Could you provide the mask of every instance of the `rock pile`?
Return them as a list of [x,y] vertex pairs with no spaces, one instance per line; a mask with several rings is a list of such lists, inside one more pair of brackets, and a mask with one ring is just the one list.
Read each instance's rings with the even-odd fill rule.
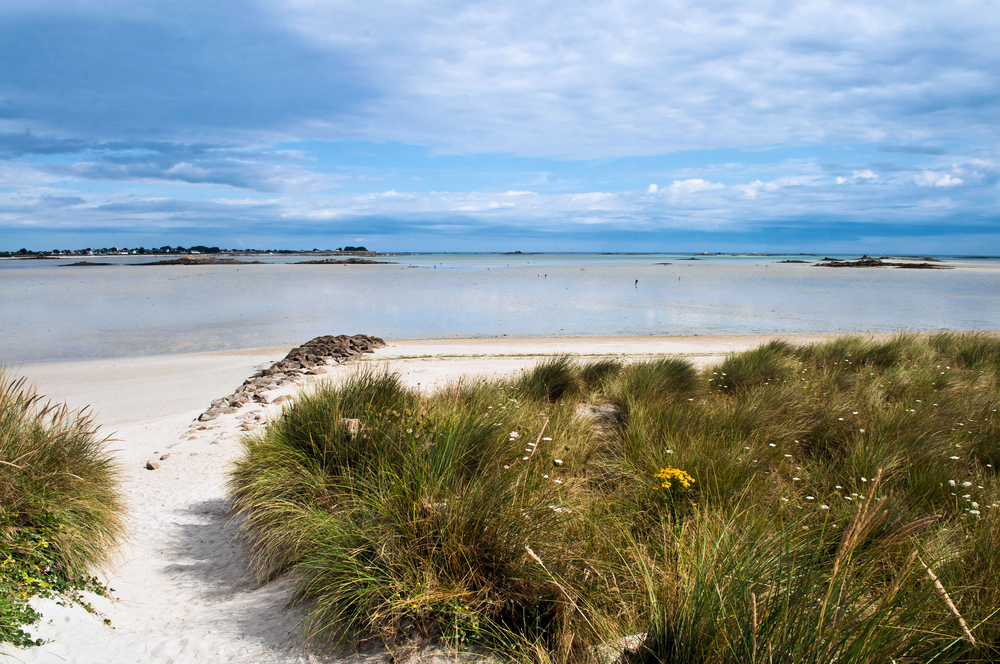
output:
[[885,260],[889,257],[874,258],[865,254],[860,259],[853,261],[841,261],[833,258],[825,257],[813,266],[834,267],[863,268],[874,267],[888,267],[910,269],[951,269],[951,267],[935,265],[925,261],[932,261],[940,263],[941,261],[931,258],[919,259],[925,262],[896,262]]
[[326,259],[302,261],[295,263],[299,265],[314,264],[321,264],[328,265],[332,264],[339,265],[370,264],[396,264],[385,261],[380,261],[358,258],[350,258],[343,260],[332,258],[328,258]]
[[211,407],[199,416],[198,421],[208,421],[225,414],[235,413],[239,408],[252,401],[268,403],[263,393],[299,379],[304,375],[314,374],[316,367],[349,362],[386,345],[381,338],[364,335],[348,335],[329,336],[315,338],[289,352],[285,358],[268,368],[258,372],[244,382],[233,394],[213,401]]
[[223,258],[211,256],[182,256],[180,258],[135,264],[142,266],[169,265],[194,265],[198,266],[211,265],[239,265],[264,264],[260,261],[246,261],[229,258]]

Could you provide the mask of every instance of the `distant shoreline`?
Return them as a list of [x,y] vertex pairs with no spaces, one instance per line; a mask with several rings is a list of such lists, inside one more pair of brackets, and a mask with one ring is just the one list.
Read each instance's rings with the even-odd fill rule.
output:
[[[256,258],[268,256],[298,257],[351,258],[450,256],[460,257],[465,256],[529,257],[548,256],[656,256],[685,257],[689,260],[698,260],[710,258],[793,258],[813,260],[834,256],[831,260],[845,261],[860,260],[870,254],[851,252],[772,252],[764,253],[742,252],[687,252],[667,251],[645,252],[540,252],[464,251],[384,251],[288,250],[241,250],[220,249],[208,252],[143,250],[106,251],[68,250],[57,253],[48,251],[28,251],[24,253],[0,250],[0,260],[31,261],[41,261],[75,259],[103,259],[149,257],[202,258],[212,256],[222,258]],[[881,253],[878,257],[884,260],[925,261],[968,260],[1000,260],[1000,255],[901,254],[889,254]]]

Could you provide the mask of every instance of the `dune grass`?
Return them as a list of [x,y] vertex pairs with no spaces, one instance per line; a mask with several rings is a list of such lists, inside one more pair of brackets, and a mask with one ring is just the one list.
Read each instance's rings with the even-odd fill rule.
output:
[[42,402],[36,392],[0,368],[0,641],[20,646],[38,645],[23,628],[37,622],[40,616],[27,602],[34,596],[53,597],[89,608],[80,591],[104,593],[107,589],[88,571],[105,560],[123,536],[123,501],[118,489],[118,472],[92,419],[82,413]]
[[[551,358],[510,381],[461,382],[427,397],[405,389],[394,375],[364,369],[344,384],[301,398],[259,436],[250,437],[229,485],[260,578],[292,574],[306,613],[306,635],[316,639],[379,637],[388,643],[437,638],[457,648],[483,648],[512,661],[559,662],[986,662],[1000,658],[1000,483],[995,472],[1000,456],[1000,338],[971,334],[901,335],[883,344],[852,336],[804,348],[773,342],[700,372],[681,360],[665,359],[627,364]],[[616,416],[593,420],[584,404],[603,405]]]

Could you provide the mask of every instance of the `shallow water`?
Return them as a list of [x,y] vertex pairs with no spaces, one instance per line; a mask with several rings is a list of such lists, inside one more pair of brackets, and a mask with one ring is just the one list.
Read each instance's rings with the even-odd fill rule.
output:
[[[297,344],[321,334],[368,333],[389,339],[467,337],[863,332],[1000,329],[1000,271],[996,261],[965,261],[955,270],[834,269],[776,262],[784,257],[700,257],[657,255],[501,254],[388,256],[396,265],[284,265],[302,257],[272,256],[264,265],[59,267],[63,261],[0,261],[0,361],[12,364],[35,361],[130,356]],[[110,259],[117,263],[149,261],[148,256]]]

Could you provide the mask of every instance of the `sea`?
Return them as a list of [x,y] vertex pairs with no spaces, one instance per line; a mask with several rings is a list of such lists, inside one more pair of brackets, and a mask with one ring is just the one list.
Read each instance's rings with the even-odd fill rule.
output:
[[[30,362],[123,357],[296,345],[320,335],[362,333],[392,339],[574,336],[847,333],[1000,329],[1000,258],[935,257],[954,269],[834,268],[815,266],[824,256],[658,254],[484,253],[396,254],[375,257],[379,265],[331,265],[297,264],[317,257],[309,254],[231,255],[262,264],[139,266],[165,257],[136,256],[0,259],[0,363],[14,366]],[[79,261],[112,265],[68,266]]]

